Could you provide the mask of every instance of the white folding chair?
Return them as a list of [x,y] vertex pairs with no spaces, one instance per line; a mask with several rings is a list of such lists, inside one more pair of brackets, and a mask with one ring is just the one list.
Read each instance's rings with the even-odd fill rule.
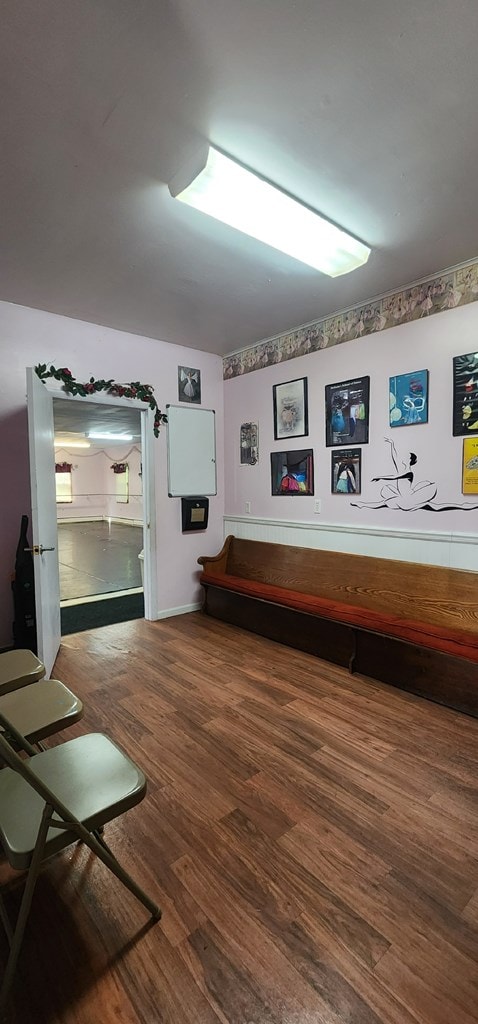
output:
[[[82,840],[147,909],[155,921],[161,917],[161,910],[143,891],[119,863],[97,830],[140,802],[145,797],[146,781],[142,772],[116,744],[103,734],[89,734],[68,741],[39,753],[21,736],[10,721],[0,714],[4,734],[0,734],[0,758],[6,766],[0,771],[0,838],[7,860],[14,869],[29,871],[13,935],[3,908],[1,915],[10,939],[10,951],[0,993],[0,1012],[2,1012],[12,984],[36,882],[42,861],[78,840]],[[29,756],[25,759],[13,750],[5,735],[9,735]]]

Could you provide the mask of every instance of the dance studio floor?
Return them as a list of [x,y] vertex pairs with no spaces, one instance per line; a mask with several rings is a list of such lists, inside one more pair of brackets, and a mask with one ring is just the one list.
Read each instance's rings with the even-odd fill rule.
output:
[[60,601],[78,600],[142,587],[139,556],[143,546],[143,528],[125,524],[102,522],[71,523],[65,521],[58,524],[60,579]]

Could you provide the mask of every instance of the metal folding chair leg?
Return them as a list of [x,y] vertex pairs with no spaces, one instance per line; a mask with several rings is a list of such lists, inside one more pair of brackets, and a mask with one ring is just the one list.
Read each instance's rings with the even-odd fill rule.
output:
[[4,903],[3,898],[0,893],[0,919],[3,925],[8,941],[10,947],[13,940],[13,932],[7,912]]
[[150,912],[152,917],[156,920],[161,919],[161,910],[148,896],[135,881],[125,870],[112,853],[103,839],[98,837],[92,833],[82,829],[85,833],[82,837],[84,841],[100,859],[122,883],[145,907]]
[[44,809],[36,844],[33,854],[19,911],[11,943],[9,955],[0,992],[0,1015],[3,1011],[12,985],[19,954],[36,884],[43,857],[45,843],[51,819],[53,808],[46,804]]

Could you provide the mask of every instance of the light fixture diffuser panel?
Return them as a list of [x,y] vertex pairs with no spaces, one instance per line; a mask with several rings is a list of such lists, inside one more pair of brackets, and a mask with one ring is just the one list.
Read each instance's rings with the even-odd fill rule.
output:
[[55,437],[54,442],[54,446],[57,448],[85,448],[87,449],[91,447],[89,442],[85,440],[82,441],[59,437]]
[[118,441],[129,442],[133,440],[133,435],[124,433],[124,434],[115,433],[107,432],[89,432],[88,437],[92,440],[99,440]]
[[348,273],[367,262],[370,252],[369,248],[327,220],[210,146],[207,161],[201,160],[202,168],[194,179],[179,192],[171,191],[177,199],[254,238],[332,277]]

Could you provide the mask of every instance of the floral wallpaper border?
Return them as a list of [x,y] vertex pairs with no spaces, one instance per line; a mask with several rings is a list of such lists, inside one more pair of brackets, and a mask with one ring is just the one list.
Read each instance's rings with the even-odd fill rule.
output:
[[379,332],[387,328],[422,318],[478,300],[478,260],[465,266],[444,272],[425,281],[379,299],[358,305],[345,312],[334,315],[260,343],[223,359],[223,376],[225,380],[323,349]]

